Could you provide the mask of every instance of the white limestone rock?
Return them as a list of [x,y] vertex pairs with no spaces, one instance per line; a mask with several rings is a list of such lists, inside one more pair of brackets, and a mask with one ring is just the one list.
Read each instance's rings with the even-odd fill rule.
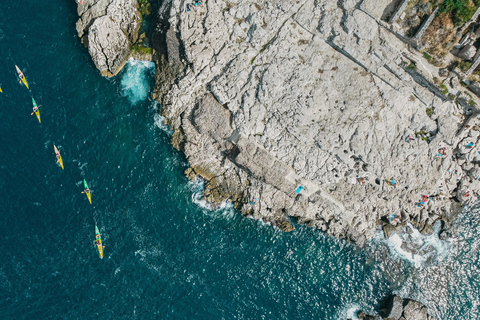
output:
[[[184,76],[172,84],[168,91],[156,92],[162,99],[162,113],[173,129],[182,131],[186,142],[184,151],[194,171],[208,181],[228,171],[241,184],[234,188],[236,206],[243,214],[274,222],[294,217],[301,223],[319,228],[334,236],[350,239],[361,245],[373,237],[377,224],[389,225],[388,217],[395,213],[404,224],[410,222],[426,232],[431,232],[431,225],[439,219],[452,220],[444,214],[449,210],[451,196],[460,201],[473,201],[478,195],[477,181],[471,178],[477,174],[477,148],[467,149],[468,142],[476,140],[478,132],[471,132],[479,120],[475,114],[467,115],[452,102],[443,100],[433,92],[425,76],[409,71],[404,61],[414,53],[377,19],[381,11],[369,0],[363,7],[356,1],[307,0],[287,2],[283,1],[241,0],[229,2],[210,0],[194,11],[186,12],[183,1],[173,0],[170,15],[171,32],[177,34],[189,66]],[[217,201],[223,201],[233,195],[218,193]],[[422,195],[434,198],[421,206]],[[439,156],[440,148],[444,148],[446,155]],[[255,205],[250,205],[253,198],[259,199]],[[299,192],[295,192],[299,186],[305,187]],[[382,1],[383,9],[389,3]]]
[[103,76],[112,76],[118,73],[124,65],[130,56],[130,46],[138,40],[138,31],[140,27],[141,16],[138,10],[138,4],[137,0],[83,0],[78,6],[78,13],[80,17],[76,24],[77,32],[83,43],[87,46],[95,64]]

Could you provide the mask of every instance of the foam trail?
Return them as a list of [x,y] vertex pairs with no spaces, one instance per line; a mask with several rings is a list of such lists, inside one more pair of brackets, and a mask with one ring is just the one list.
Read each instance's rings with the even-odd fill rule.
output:
[[148,61],[140,61],[130,58],[125,66],[125,71],[122,76],[121,83],[122,90],[121,91],[122,96],[127,97],[132,104],[135,104],[146,99],[150,90],[150,79],[155,71],[155,63]]

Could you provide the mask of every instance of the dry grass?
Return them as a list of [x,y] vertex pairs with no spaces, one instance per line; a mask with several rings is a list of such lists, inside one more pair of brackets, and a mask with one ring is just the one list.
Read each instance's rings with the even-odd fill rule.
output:
[[423,40],[426,44],[428,52],[434,55],[439,56],[444,56],[452,49],[455,39],[456,29],[453,22],[451,18],[451,13],[447,12],[442,12],[444,13],[439,13],[437,17],[433,20],[431,24],[427,29],[423,38]]

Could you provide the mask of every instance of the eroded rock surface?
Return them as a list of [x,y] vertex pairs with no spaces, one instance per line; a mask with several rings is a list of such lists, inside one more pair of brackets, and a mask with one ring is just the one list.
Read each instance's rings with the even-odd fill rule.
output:
[[378,320],[382,319],[389,320],[434,320],[435,318],[428,313],[428,308],[420,302],[414,300],[408,299],[403,299],[402,297],[394,295],[387,298],[384,302],[380,307],[382,318],[378,315],[369,315],[361,311],[358,314],[358,319],[363,320]]
[[78,13],[80,17],[76,26],[78,34],[82,41],[88,48],[94,62],[96,66],[100,71],[103,76],[112,76],[118,73],[124,65],[130,56],[130,46],[137,41],[139,27],[140,29],[141,16],[138,10],[138,4],[137,0],[83,0],[78,3]]
[[291,1],[209,0],[187,12],[184,1],[175,0],[170,3],[170,39],[168,52],[173,52],[170,64],[159,64],[159,75],[166,73],[181,60],[185,68],[180,78],[166,86],[162,75],[155,93],[162,103],[162,113],[175,131],[173,139],[177,147],[184,151],[191,166],[190,176],[198,175],[206,179],[206,196],[209,201],[217,203],[230,199],[243,214],[275,223],[285,229],[292,229],[287,217],[295,217],[300,222],[361,245],[374,236],[378,223],[390,228],[409,222],[424,232],[432,232],[432,225],[440,219],[451,222],[451,197],[464,203],[475,199],[479,190],[478,111],[466,111],[433,90],[420,74],[406,67],[416,54],[389,31],[380,16],[390,2],[313,0]]

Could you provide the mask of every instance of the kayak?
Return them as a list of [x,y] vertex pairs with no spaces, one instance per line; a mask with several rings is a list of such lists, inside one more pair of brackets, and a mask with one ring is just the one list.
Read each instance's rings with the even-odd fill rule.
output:
[[[96,239],[99,242],[94,244],[97,246],[99,253],[101,259],[103,259],[103,247],[100,233],[98,228],[96,224],[95,227]],[[98,234],[98,239],[97,237]]]
[[[90,203],[91,205],[92,203],[91,196],[91,192],[85,192],[87,196]],[[89,189],[89,188],[85,179],[84,180],[84,185],[85,189]]]
[[59,151],[55,145],[54,146],[55,154],[57,154],[58,152],[59,156],[59,157],[57,161],[60,165],[63,171],[64,168],[63,161]]
[[16,69],[17,72],[19,77],[23,83],[27,88],[28,89],[29,89],[28,84],[25,77],[22,72],[18,67],[18,66],[15,65]]
[[0,87],[0,92],[3,92],[1,88]]
[[[36,115],[38,119],[39,123],[41,123],[40,113],[38,107],[36,111],[33,112],[36,114]],[[37,107],[37,105],[34,99],[32,97],[32,103],[34,107]]]

